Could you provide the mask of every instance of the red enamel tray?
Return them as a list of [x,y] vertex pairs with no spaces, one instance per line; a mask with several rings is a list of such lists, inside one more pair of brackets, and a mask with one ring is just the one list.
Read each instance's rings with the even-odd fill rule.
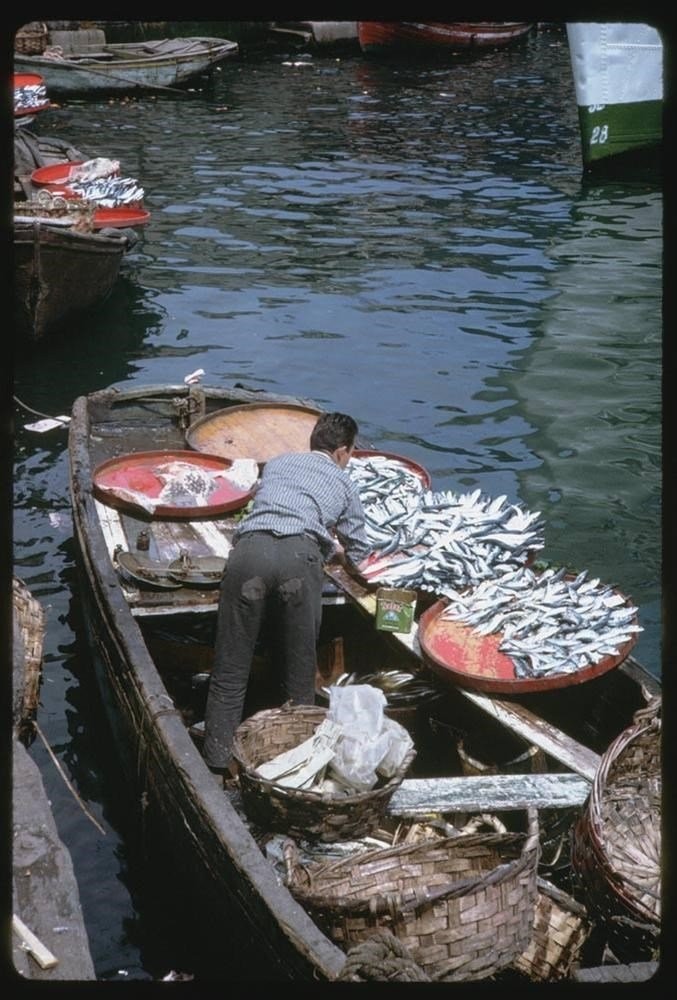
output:
[[39,186],[65,185],[69,179],[72,167],[80,166],[84,161],[68,161],[63,163],[51,164],[40,167],[34,170],[31,175],[31,181],[35,184]]
[[[45,187],[49,190],[55,190],[67,197],[75,197],[74,192],[67,186],[69,181],[73,179],[71,175],[73,168],[80,166],[86,161],[78,161],[74,160],[40,167],[34,170],[31,175],[32,184]],[[119,169],[106,175],[113,178],[119,174]]]
[[617,656],[607,656],[598,662],[571,673],[560,673],[542,677],[528,678],[517,677],[512,659],[498,650],[502,637],[500,633],[483,636],[470,627],[452,619],[444,619],[440,616],[449,603],[442,598],[422,613],[419,622],[418,639],[425,659],[436,674],[445,680],[463,687],[487,692],[514,695],[552,690],[577,685],[609,671],[625,660],[636,642],[636,633],[620,648]]
[[27,73],[13,74],[13,85],[14,89],[19,89],[28,86],[37,86],[44,85],[44,78],[41,74]]
[[[38,74],[14,74],[13,79],[13,86],[14,90],[29,86],[39,86],[44,85],[44,78]],[[49,100],[45,100],[40,103],[32,106],[19,109],[14,108],[14,116],[17,117],[32,114],[46,109],[51,106]]]
[[93,224],[95,229],[106,228],[131,227],[146,224],[150,218],[150,212],[144,209],[130,207],[120,206],[113,208],[100,208],[95,211],[93,219]]
[[37,113],[46,110],[52,106],[48,100],[43,103],[21,108],[14,108],[14,116],[19,117],[36,114]]
[[93,484],[95,497],[112,506],[143,514],[148,517],[167,517],[187,519],[217,515],[242,508],[253,495],[254,486],[247,490],[235,485],[226,478],[216,477],[217,486],[209,496],[207,504],[191,506],[159,504],[151,512],[128,495],[121,495],[116,491],[128,489],[141,494],[151,500],[159,496],[164,484],[159,475],[160,467],[169,463],[176,462],[193,467],[197,472],[221,472],[225,475],[232,464],[231,460],[190,451],[177,450],[130,453],[101,463],[94,471]]
[[409,458],[398,454],[378,450],[360,449],[355,449],[352,455],[356,458],[361,458],[380,457],[392,460],[400,463],[405,466],[419,477],[426,489],[430,489],[432,480],[429,472],[423,466]]

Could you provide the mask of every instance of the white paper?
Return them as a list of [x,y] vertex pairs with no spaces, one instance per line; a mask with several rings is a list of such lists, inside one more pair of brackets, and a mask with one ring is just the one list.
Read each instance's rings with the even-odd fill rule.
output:
[[63,415],[56,418],[48,418],[29,424],[24,425],[25,429],[42,433],[59,427],[66,427],[70,422],[70,416]]

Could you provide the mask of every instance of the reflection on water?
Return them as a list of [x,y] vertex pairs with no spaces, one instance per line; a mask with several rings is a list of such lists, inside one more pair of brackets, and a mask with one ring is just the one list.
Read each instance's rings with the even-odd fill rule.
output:
[[[661,556],[661,414],[662,196],[650,188],[599,187],[587,192],[573,204],[571,225],[548,251],[556,266],[550,281],[557,294],[545,304],[540,332],[509,384],[518,401],[518,410],[532,430],[528,443],[537,462],[520,480],[520,492],[526,503],[545,514],[547,554],[554,560],[610,579],[642,605],[646,624],[658,623]],[[652,630],[647,643],[642,636],[635,653],[658,667],[657,634]]]
[[[90,155],[114,156],[144,188],[151,221],[123,265],[124,278],[97,317],[15,360],[15,392],[25,405],[47,414],[68,413],[76,395],[112,384],[182,382],[186,374],[203,367],[206,382],[234,382],[313,398],[327,407],[355,413],[365,437],[385,450],[403,452],[430,469],[434,488],[505,494],[545,514],[547,558],[597,575],[630,594],[640,609],[642,662],[660,672],[660,478],[661,192],[644,184],[583,187],[576,110],[564,31],[534,33],[525,46],[439,65],[316,56],[295,67],[299,54],[262,55],[224,64],[211,83],[182,96],[62,102],[41,126]],[[145,912],[118,835],[120,802],[104,780],[88,683],[86,639],[78,625],[64,430],[36,437],[22,428],[31,415],[16,408],[14,554],[17,571],[49,610],[41,725],[109,832],[101,839],[51,772],[50,785],[60,824],[70,832],[99,976],[140,978],[170,969],[173,956],[136,911]],[[46,773],[50,762],[35,748]]]

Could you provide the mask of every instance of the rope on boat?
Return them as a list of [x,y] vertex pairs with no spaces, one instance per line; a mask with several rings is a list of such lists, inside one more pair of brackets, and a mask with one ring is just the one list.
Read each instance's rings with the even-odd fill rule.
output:
[[35,726],[37,733],[41,739],[49,755],[67,786],[86,815],[102,834],[105,835],[106,831],[84,804],[81,798],[72,784],[66,775],[58,759],[49,744],[36,721]]
[[67,421],[63,420],[62,418],[53,416],[34,409],[30,407],[21,400],[15,395],[13,395],[14,402],[28,412],[36,416],[54,420],[59,422],[66,426],[67,426]]
[[414,960],[401,941],[389,931],[383,930],[376,932],[366,940],[354,946],[348,951],[346,961],[337,978],[340,981],[397,981],[428,982],[432,981],[429,976]]

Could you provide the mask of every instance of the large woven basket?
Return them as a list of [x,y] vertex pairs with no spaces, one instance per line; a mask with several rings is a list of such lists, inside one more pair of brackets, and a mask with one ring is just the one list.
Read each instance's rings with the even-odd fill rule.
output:
[[545,879],[537,878],[538,893],[532,937],[527,948],[515,961],[514,968],[527,976],[531,982],[549,982],[568,978],[571,971],[578,961],[581,951],[590,933],[591,927],[586,908],[577,900]]
[[415,756],[415,751],[411,750],[394,776],[369,791],[342,796],[326,795],[310,790],[285,788],[260,776],[255,770],[259,765],[300,744],[310,737],[327,715],[327,710],[321,707],[284,705],[280,708],[262,710],[243,722],[234,734],[233,755],[239,766],[239,780],[243,806],[249,819],[266,830],[287,833],[290,837],[327,842],[355,839],[373,832],[382,822],[389,800],[401,783]]
[[613,741],[604,753],[583,813],[575,827],[572,842],[572,863],[583,884],[588,909],[605,928],[609,945],[620,962],[647,959],[655,957],[660,927],[661,813],[661,697],[656,697],[635,714],[633,723]]
[[425,840],[384,849],[362,852],[334,862],[300,866],[292,844],[287,849],[287,886],[324,932],[346,951],[384,929],[399,938],[415,962],[435,981],[481,980],[509,966],[527,947],[532,937],[537,896],[538,826],[536,811],[530,810],[528,833],[480,833]]

